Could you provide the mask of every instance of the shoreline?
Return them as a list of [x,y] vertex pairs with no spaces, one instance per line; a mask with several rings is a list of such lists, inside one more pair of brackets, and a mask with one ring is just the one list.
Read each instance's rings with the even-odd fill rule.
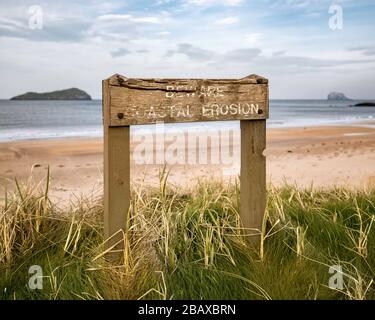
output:
[[[328,188],[338,186],[360,188],[370,185],[375,185],[375,120],[372,127],[357,125],[335,126],[316,126],[292,128],[271,128],[267,130],[267,148],[265,152],[267,159],[267,182],[278,186],[285,183],[296,184],[300,187],[308,187],[312,184],[318,188]],[[81,138],[70,137],[66,138],[41,139],[0,142],[0,202],[4,197],[5,182],[9,187],[14,178],[24,181],[32,174],[36,182],[45,177],[49,164],[51,169],[51,197],[59,202],[65,202],[77,195],[83,194],[100,195],[102,184],[102,157],[103,139],[99,137],[87,137]],[[239,173],[239,163],[237,158],[230,165],[212,164],[173,164],[168,166],[171,170],[169,181],[172,185],[187,187],[193,186],[198,180],[213,179],[233,180]],[[156,186],[158,182],[158,172],[161,166],[157,164],[137,164],[132,155],[131,164],[132,183],[143,183]],[[230,145],[234,154],[239,155],[239,139],[235,138]],[[210,145],[206,150],[212,154],[220,152]],[[132,138],[131,145],[132,152],[137,144]],[[186,153],[192,151],[186,147]]]
[[[267,125],[267,131],[272,130],[276,130],[283,129],[281,130],[296,129],[312,128],[323,127],[321,128],[330,127],[356,127],[375,128],[375,114],[373,119],[347,120],[337,120],[337,122],[331,122],[312,124],[311,123],[304,125],[298,124],[294,125],[276,126],[271,126]],[[0,144],[7,143],[29,142],[34,141],[47,141],[54,140],[58,141],[62,140],[91,139],[101,139],[104,137],[100,134],[96,135],[68,136],[45,137],[41,138],[4,139],[3,141],[0,137]],[[131,127],[135,130],[140,130],[143,128],[150,128],[149,125],[136,125]],[[173,133],[178,131],[169,129],[171,125],[177,125],[180,123],[175,123],[173,124],[167,124],[169,128],[166,133]],[[200,132],[201,130],[202,132],[211,130],[214,128],[203,128],[201,129],[196,129]],[[187,123],[182,123],[182,125],[196,124],[200,122],[185,122]],[[230,130],[239,130],[239,124],[238,127],[226,127]],[[186,127],[182,130],[186,130],[190,127]],[[133,134],[137,134],[136,132]]]

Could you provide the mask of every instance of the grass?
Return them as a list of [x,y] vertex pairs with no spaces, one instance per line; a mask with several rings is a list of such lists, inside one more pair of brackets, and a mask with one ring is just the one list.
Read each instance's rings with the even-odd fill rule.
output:
[[[201,183],[190,193],[168,187],[166,171],[161,171],[160,188],[154,189],[135,186],[133,192],[132,212],[125,238],[126,245],[120,262],[106,262],[102,223],[103,209],[101,200],[82,199],[67,209],[59,209],[48,198],[49,177],[41,184],[27,183],[22,185],[16,182],[16,192],[6,196],[5,204],[0,209],[0,299],[375,299],[375,290],[373,280],[375,268],[375,189],[351,191],[343,189],[320,190],[310,189],[303,190],[286,185],[281,188],[269,187],[268,202],[260,243],[256,246],[249,245],[243,235],[239,217],[239,184]],[[43,289],[32,290],[28,285],[31,275],[28,268],[37,264],[43,269]],[[330,269],[339,267],[342,271],[344,283],[342,289],[329,289]]]

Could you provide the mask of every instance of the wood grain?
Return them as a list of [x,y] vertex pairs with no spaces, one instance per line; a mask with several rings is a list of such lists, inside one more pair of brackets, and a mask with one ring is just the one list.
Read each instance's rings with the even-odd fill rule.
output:
[[111,127],[108,125],[109,121],[109,114],[108,112],[110,104],[109,85],[108,81],[103,81],[103,111],[104,133],[104,236],[107,241],[106,246],[108,248],[119,242],[115,249],[120,250],[124,248],[123,235],[123,231],[126,230],[127,224],[128,211],[130,206],[130,130],[129,126],[119,127]]
[[252,236],[250,239],[256,242],[261,238],[259,237],[266,205],[266,158],[263,154],[266,147],[266,121],[240,121],[241,139],[241,158],[240,181],[240,215],[243,226],[247,235]]
[[115,75],[108,79],[109,85],[109,91],[111,102],[109,110],[109,126],[121,126],[141,124],[150,124],[160,122],[170,123],[183,122],[239,120],[254,120],[267,119],[269,114],[268,89],[268,79],[254,75],[239,79],[133,79]]

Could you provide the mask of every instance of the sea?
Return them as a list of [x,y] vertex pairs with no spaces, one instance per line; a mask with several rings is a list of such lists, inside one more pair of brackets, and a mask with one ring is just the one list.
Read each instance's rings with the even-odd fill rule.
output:
[[[0,100],[0,141],[47,139],[73,137],[99,137],[103,136],[101,100],[81,101],[18,101]],[[320,100],[270,100],[270,117],[267,122],[267,128],[276,128],[299,127],[333,125],[348,125],[357,124],[365,126],[374,126],[375,114],[375,107],[356,107],[350,106],[365,100],[336,101]],[[239,121],[226,121],[219,124],[215,122],[202,122],[171,124],[165,126],[165,132],[183,131],[187,129],[202,130],[217,130],[218,126],[222,129],[239,129]],[[131,126],[131,133],[134,134],[148,126]]]

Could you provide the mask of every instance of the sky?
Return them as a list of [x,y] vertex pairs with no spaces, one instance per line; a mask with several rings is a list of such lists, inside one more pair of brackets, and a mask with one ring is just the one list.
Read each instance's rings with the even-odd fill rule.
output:
[[270,79],[270,99],[325,99],[330,91],[339,91],[354,99],[375,99],[375,0],[149,0],[145,1],[129,0],[98,1],[94,0],[61,0],[40,1],[14,0],[10,1],[0,0],[0,98],[5,99],[29,91],[43,92],[76,87],[85,90],[94,98],[101,98],[101,80],[117,73],[127,77],[158,78],[241,78],[251,74],[257,74]]

